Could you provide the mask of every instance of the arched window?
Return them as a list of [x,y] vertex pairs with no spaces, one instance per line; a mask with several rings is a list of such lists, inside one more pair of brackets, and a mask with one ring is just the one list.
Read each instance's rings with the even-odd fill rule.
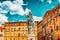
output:
[[53,32],[53,29],[51,29],[51,32]]
[[20,36],[20,33],[18,33],[18,36]]
[[50,20],[52,20],[52,16],[50,16]]
[[20,27],[19,30],[20,32]]
[[57,39],[60,40],[60,38]]
[[58,30],[58,26],[56,26],[56,30]]
[[14,31],[16,31],[16,28],[14,28]]

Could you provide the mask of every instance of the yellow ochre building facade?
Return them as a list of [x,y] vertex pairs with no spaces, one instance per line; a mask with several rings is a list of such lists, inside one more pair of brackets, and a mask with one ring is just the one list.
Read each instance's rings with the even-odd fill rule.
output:
[[[2,27],[4,31],[4,40],[37,40],[37,22],[34,22],[34,29],[32,31],[31,29],[29,34],[28,30],[29,30],[27,24],[27,22],[23,21],[25,22],[7,22],[4,24],[2,24]],[[31,34],[32,34],[32,35],[31,36]]]
[[0,26],[0,40],[4,40],[4,31]]

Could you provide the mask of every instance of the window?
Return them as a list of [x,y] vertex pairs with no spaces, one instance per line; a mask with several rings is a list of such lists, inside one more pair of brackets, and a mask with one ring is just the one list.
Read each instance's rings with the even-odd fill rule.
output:
[[16,28],[14,28],[14,31],[16,31]]
[[45,25],[48,21],[48,17],[44,23]]
[[28,31],[28,28],[26,28],[26,31]]
[[24,24],[21,25],[24,26]]
[[19,30],[20,32],[20,27]]
[[7,32],[8,32],[8,29],[4,30]]
[[43,40],[45,40],[45,37],[43,37]]
[[49,39],[50,40],[52,40],[52,36],[50,34]]
[[33,40],[33,38],[29,39],[32,40]]
[[47,36],[47,40],[50,40],[48,38]]
[[60,40],[60,38],[57,39]]
[[3,30],[0,31],[3,32]]
[[50,20],[52,20],[52,16],[50,16]]
[[22,39],[24,39],[23,37]]
[[53,29],[51,29],[51,32],[53,32]]
[[0,37],[3,37],[3,34],[0,34]]
[[56,30],[58,30],[58,26],[56,26]]
[[12,24],[12,26],[16,26],[16,24]]
[[57,13],[60,14],[60,11]]
[[60,11],[58,11],[57,13],[56,11],[56,16],[60,15]]
[[47,17],[46,22],[48,22],[48,18]]
[[20,36],[20,33],[18,33],[18,36]]
[[45,32],[46,32],[44,27],[43,30],[43,36],[45,36]]
[[8,27],[8,24],[6,24],[6,27]]

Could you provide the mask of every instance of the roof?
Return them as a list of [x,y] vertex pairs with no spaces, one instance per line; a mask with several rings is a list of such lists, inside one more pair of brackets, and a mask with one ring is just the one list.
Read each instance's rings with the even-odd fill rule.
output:
[[5,24],[9,24],[20,23],[28,23],[24,21],[20,21],[22,22],[5,22]]

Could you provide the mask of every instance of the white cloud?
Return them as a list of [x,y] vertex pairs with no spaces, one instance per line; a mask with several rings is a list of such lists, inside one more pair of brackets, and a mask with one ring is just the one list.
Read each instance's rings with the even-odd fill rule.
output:
[[[2,3],[2,6],[4,7],[8,6],[9,10],[15,10],[15,6],[14,8],[15,5],[10,1],[5,1]],[[7,5],[5,6],[3,6],[3,5]]]
[[24,0],[16,0],[16,2],[22,5],[23,3],[24,5],[23,1]]
[[14,4],[13,8],[12,6],[11,8],[12,8],[10,12],[12,12],[9,14],[13,13],[12,14],[24,15],[24,11],[22,7],[23,6],[17,5],[19,4]]
[[8,22],[8,17],[7,17],[4,15],[0,14],[0,27],[2,23],[3,25],[4,22]]
[[47,1],[50,5],[52,2],[52,0],[47,0]]
[[15,14],[24,15],[24,11],[21,5],[17,4],[14,4],[10,1],[6,1],[1,4],[3,4],[7,6],[8,6],[8,7],[10,11],[11,16],[13,14],[14,15]]
[[33,21],[41,21],[42,19],[42,17],[34,16],[33,17]]
[[60,0],[57,1],[60,2]]
[[16,4],[17,3],[21,5],[27,5],[29,4],[24,4],[23,0],[16,0]]
[[[10,12],[10,14],[13,15],[18,14],[19,15],[23,15],[21,16],[25,15],[25,11],[23,9],[22,5],[27,5],[29,4],[24,4],[23,0],[16,0],[12,2],[10,1],[4,1],[1,3],[0,1],[0,7],[1,5],[0,12],[0,27],[2,23],[3,25],[4,22],[8,22],[8,19],[5,15],[6,14],[7,14],[9,10]],[[29,8],[26,8],[26,11],[29,11],[27,9]],[[13,20],[13,22],[14,22],[14,21]],[[3,14],[4,14],[4,15],[3,15]]]
[[[12,2],[10,1],[5,1],[2,3],[2,7],[5,7],[5,10],[10,11],[11,16],[12,15],[16,14],[21,15],[23,16],[25,13],[23,8],[22,5],[26,5],[28,4],[24,4],[23,0],[16,0]],[[6,7],[7,7],[7,8],[6,9]]]
[[2,14],[6,15],[8,12],[9,11],[3,10],[1,7],[0,9],[0,14]]

